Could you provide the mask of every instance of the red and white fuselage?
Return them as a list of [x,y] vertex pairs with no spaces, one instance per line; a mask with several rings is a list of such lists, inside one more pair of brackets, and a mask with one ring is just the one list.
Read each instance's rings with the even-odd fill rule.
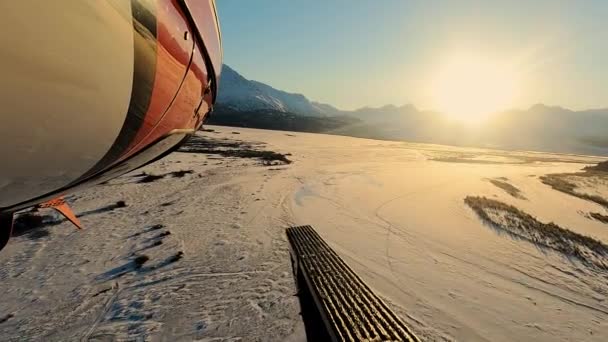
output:
[[[58,0],[54,1],[11,1],[0,4],[3,29],[0,33],[0,104],[0,211],[49,195],[52,196],[119,166],[172,133],[182,136],[198,128],[212,105],[221,64],[221,47],[213,2],[206,0],[139,0],[77,1]],[[163,146],[151,155],[133,162],[127,169],[139,166],[158,156],[167,147]]]
[[56,0],[52,1],[8,1],[0,3],[1,30],[0,35],[0,179],[0,213],[8,213],[64,195],[77,189],[101,182],[151,162],[169,152],[199,127],[212,108],[216,94],[222,58],[220,35],[214,2],[210,0],[129,0],[83,1]]

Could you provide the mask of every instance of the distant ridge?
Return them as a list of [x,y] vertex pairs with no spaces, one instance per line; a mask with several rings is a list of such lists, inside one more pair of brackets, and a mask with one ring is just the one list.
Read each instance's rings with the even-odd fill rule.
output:
[[219,107],[227,107],[235,111],[255,111],[266,110],[287,113],[291,113],[306,116],[325,116],[325,112],[326,108],[321,108],[307,99],[304,95],[285,92],[274,88],[263,83],[246,79],[234,70],[225,64],[222,71],[219,95],[217,101]]
[[410,103],[402,106],[388,105],[374,108],[366,107],[350,111],[340,110],[328,104],[311,101],[302,94],[289,93],[257,81],[248,80],[228,66],[224,65],[216,107],[209,123],[215,124],[283,130],[318,132],[378,139],[398,140],[491,148],[531,150],[596,155],[608,155],[608,109],[596,109],[575,111],[560,107],[536,104],[525,110],[510,110],[498,113],[479,128],[475,128],[453,121],[437,112],[421,110]]

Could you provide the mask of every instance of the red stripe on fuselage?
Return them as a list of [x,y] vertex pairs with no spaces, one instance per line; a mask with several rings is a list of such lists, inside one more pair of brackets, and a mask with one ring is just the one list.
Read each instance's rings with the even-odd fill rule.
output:
[[168,1],[164,4],[158,4],[157,11],[157,59],[155,80],[150,104],[142,125],[126,151],[118,160],[121,161],[141,149],[141,143],[150,133],[154,131],[174,99],[186,75],[194,46],[194,39],[183,14],[174,1]]
[[197,45],[196,46],[191,64],[185,79],[175,99],[165,115],[154,130],[144,138],[134,150],[138,150],[155,141],[167,133],[175,129],[193,129],[198,128],[211,107],[212,93],[205,94],[205,89],[207,85],[207,71],[202,53]]
[[[147,7],[137,6],[140,0],[132,0],[135,54],[134,59],[135,70],[129,110],[124,124],[109,151],[90,170],[68,185],[6,208],[12,210],[32,205],[56,196],[68,193],[74,189],[110,179],[141,166],[157,158],[171,149],[161,138],[177,129],[194,129],[198,128],[211,107],[214,95],[208,86],[209,79],[208,70],[209,61],[205,57],[198,39],[193,36],[190,23],[175,0],[144,0]],[[185,136],[182,131],[175,143],[182,141]],[[215,25],[214,18],[209,18],[209,25]]]
[[[172,0],[171,5],[158,9],[157,23],[158,41],[157,71],[150,108],[144,124],[137,134],[127,153],[119,159],[123,160],[175,129],[194,129],[198,127],[211,105],[212,95],[208,93],[196,114],[195,111],[199,106],[203,97],[208,80],[207,70],[203,55],[199,47],[193,48],[194,38],[181,9]],[[176,78],[181,71],[182,78],[178,89],[174,89]],[[168,100],[170,94],[175,96]],[[210,25],[214,22],[210,19]]]

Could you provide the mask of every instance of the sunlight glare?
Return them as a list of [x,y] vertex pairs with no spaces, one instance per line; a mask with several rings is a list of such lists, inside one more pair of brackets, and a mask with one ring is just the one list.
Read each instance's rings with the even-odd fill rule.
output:
[[479,124],[500,110],[504,110],[513,105],[517,92],[517,78],[516,73],[505,66],[488,60],[472,56],[459,56],[451,59],[441,67],[432,82],[431,90],[435,107],[450,118],[467,123]]

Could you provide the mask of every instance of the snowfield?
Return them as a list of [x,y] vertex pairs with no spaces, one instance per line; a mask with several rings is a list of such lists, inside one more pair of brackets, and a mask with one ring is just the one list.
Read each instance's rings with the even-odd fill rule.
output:
[[[294,225],[311,224],[342,258],[393,308],[423,341],[606,341],[608,334],[608,272],[571,256],[510,235],[483,222],[463,200],[468,196],[483,196],[511,205],[536,218],[608,244],[608,225],[589,216],[592,212],[606,215],[608,210],[596,203],[555,190],[540,180],[541,175],[574,172],[605,159],[595,157],[474,149],[362,139],[325,135],[208,126],[211,130],[199,133],[207,142],[185,152],[177,152],[156,163],[68,198],[86,229],[78,232],[49,210],[37,213],[42,220],[24,212],[17,223],[15,237],[0,254],[0,341],[138,340],[196,341],[302,341],[306,339],[291,268],[285,228]],[[595,187],[586,179],[580,190],[608,199],[608,187]],[[279,160],[278,155],[289,158],[291,165]]]

